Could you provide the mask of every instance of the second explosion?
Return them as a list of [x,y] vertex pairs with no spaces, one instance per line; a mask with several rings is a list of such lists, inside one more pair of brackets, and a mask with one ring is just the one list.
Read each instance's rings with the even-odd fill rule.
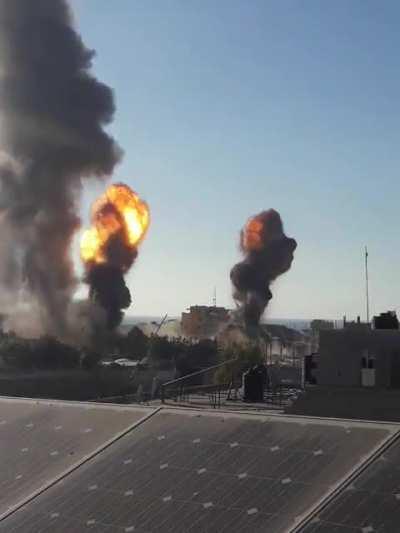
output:
[[124,281],[124,276],[130,268],[138,255],[138,247],[144,238],[148,229],[150,218],[148,205],[132,190],[127,185],[121,183],[111,185],[106,191],[93,205],[91,211],[91,227],[84,232],[81,239],[81,256],[85,266],[86,274],[85,280],[90,288],[90,298],[101,306],[106,311],[108,328],[112,329],[119,325],[123,316],[123,310],[131,305],[131,298],[129,290]]

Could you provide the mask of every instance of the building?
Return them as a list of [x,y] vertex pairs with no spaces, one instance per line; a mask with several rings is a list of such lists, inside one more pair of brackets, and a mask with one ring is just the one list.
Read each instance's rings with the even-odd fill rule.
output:
[[309,332],[310,336],[310,348],[308,354],[318,352],[319,348],[319,339],[320,331],[324,330],[329,329],[329,330],[336,329],[336,323],[332,321],[328,320],[320,319],[315,319],[311,321],[310,326]]
[[376,329],[399,329],[399,322],[395,311],[389,311],[373,317],[373,321],[374,327]]
[[396,329],[371,329],[364,324],[360,323],[338,330],[324,330],[320,332],[320,339],[319,354],[315,361],[315,366],[313,374],[318,385],[357,387],[363,386],[393,388],[400,388],[400,331]]
[[274,324],[262,324],[260,327],[266,337],[269,339],[267,343],[267,351],[266,358],[269,363],[285,364],[295,366],[301,363],[305,355],[308,355],[311,351],[311,337],[302,332],[284,325]]
[[233,350],[235,347],[248,348],[255,345],[260,349],[266,363],[270,365],[289,366],[296,366],[301,367],[305,356],[310,354],[311,344],[310,336],[302,332],[284,325],[274,324],[260,324],[254,336],[249,335],[243,325],[236,323],[232,323],[219,332],[217,339],[219,346],[226,350]]
[[191,306],[188,313],[182,313],[181,322],[181,326],[182,334],[188,337],[197,339],[213,337],[215,336],[220,328],[228,323],[230,318],[229,312],[225,307],[209,306]]

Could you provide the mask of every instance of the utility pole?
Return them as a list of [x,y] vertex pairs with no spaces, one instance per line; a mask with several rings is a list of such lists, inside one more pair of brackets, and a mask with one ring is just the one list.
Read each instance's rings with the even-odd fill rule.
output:
[[366,311],[367,321],[368,325],[370,321],[369,315],[370,313],[369,306],[369,285],[368,264],[368,253],[367,246],[365,246],[365,271],[366,291]]

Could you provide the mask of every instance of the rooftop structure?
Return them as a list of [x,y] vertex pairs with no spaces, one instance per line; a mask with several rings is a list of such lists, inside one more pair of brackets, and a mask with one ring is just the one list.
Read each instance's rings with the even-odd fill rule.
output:
[[317,385],[327,385],[356,387],[360,386],[383,387],[391,387],[396,388],[400,387],[400,330],[372,329],[364,327],[351,327],[340,330],[325,330],[320,332],[320,345],[319,356],[317,360],[317,367],[314,373]]
[[399,322],[395,311],[389,311],[373,317],[373,324],[375,329],[399,329]]

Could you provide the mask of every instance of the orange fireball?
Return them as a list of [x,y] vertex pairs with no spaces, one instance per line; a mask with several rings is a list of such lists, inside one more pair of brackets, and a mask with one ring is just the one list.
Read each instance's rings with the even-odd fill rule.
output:
[[271,208],[270,210],[261,212],[248,220],[241,233],[241,248],[245,253],[262,251],[265,247],[267,243],[277,239],[281,239],[284,235],[282,222],[279,213]]
[[91,227],[83,232],[80,244],[81,257],[85,264],[99,264],[107,262],[107,251],[109,243],[117,235],[123,242],[123,246],[128,250],[135,250],[143,239],[149,226],[150,218],[148,205],[132,190],[126,184],[112,184],[101,197],[96,200],[91,209]]
[[256,218],[252,218],[247,222],[245,227],[242,232],[242,247],[247,251],[252,251],[261,250],[263,246],[263,223]]

